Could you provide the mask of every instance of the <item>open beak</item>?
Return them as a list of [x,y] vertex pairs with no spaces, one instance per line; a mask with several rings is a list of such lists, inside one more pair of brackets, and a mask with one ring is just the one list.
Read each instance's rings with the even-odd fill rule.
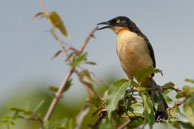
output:
[[112,25],[110,25],[110,22],[103,22],[96,24],[99,25],[106,25],[100,28],[97,29],[100,30],[112,27]]

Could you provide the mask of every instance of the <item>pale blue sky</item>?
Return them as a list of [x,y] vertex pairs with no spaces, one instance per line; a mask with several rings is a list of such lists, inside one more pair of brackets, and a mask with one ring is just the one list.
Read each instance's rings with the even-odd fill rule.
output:
[[[121,15],[127,16],[137,24],[142,31],[149,39],[155,51],[155,53],[157,68],[163,69],[164,77],[156,76],[155,78],[158,83],[162,84],[169,81],[173,81],[179,88],[184,84],[183,80],[186,78],[194,78],[194,25],[194,0],[189,0],[185,1],[181,0],[160,0],[162,1],[150,0],[143,1],[127,0],[118,1],[109,0],[105,1],[101,0],[82,0],[78,1],[68,0],[46,0],[45,4],[48,10],[51,11],[56,10],[61,16],[72,38],[70,41],[63,37],[62,38],[63,40],[77,47],[79,47],[89,32],[95,27],[96,23],[108,20],[114,17]],[[47,81],[48,85],[59,85],[65,76],[66,71],[66,67],[63,62],[63,55],[53,61],[49,60],[60,47],[53,37],[48,33],[44,31],[50,28],[48,23],[45,19],[41,20],[32,20],[32,18],[37,12],[42,11],[39,0],[0,0],[0,15],[1,19],[0,24],[0,85],[0,102],[15,91],[20,91],[20,89],[28,89],[28,86],[24,87],[20,84],[37,83],[43,81]],[[96,39],[92,39],[90,43],[87,47],[87,51],[89,51],[89,55],[88,59],[94,61],[99,65],[90,67],[90,70],[95,71],[99,77],[105,77],[107,72],[111,74],[115,74],[120,78],[126,77],[122,70],[116,54],[116,35],[109,30],[96,32]],[[71,92],[78,92],[77,88],[81,86],[77,85],[71,88]]]

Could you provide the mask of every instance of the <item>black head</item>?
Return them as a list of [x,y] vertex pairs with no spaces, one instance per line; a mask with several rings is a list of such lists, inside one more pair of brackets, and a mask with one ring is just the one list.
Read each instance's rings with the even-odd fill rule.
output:
[[128,17],[124,16],[119,16],[117,17],[112,19],[108,21],[99,23],[96,25],[107,25],[98,29],[99,30],[101,30],[106,28],[117,27],[126,27],[130,28],[131,26],[135,26],[135,23],[131,21]]

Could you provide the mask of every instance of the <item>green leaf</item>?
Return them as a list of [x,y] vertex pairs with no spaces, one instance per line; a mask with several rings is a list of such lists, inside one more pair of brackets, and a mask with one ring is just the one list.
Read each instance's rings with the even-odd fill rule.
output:
[[151,66],[144,68],[139,71],[138,72],[136,76],[137,81],[142,83],[150,76],[155,73],[159,73],[158,72],[162,74],[161,70],[157,69],[155,69]]
[[127,125],[127,129],[138,129],[140,128],[136,128],[141,125],[142,125],[144,120],[142,119],[144,118],[135,118],[137,119],[132,119],[132,120],[128,126]]
[[190,125],[192,124],[188,122],[185,122],[179,121],[179,124],[185,129],[194,129],[194,126]]
[[10,126],[11,125],[15,125],[15,120],[19,117],[15,115],[13,116],[4,116],[2,117],[0,122],[0,126],[3,125]]
[[176,98],[179,99],[185,97],[184,93],[182,92],[180,92],[176,94]]
[[171,88],[174,88],[175,84],[171,82],[169,82],[165,84],[160,88],[162,88],[162,92],[165,94],[167,94],[172,91],[174,90]]
[[58,90],[58,88],[54,86],[50,86],[49,89],[50,91],[57,92]]
[[68,129],[73,129],[74,122],[73,119],[69,119],[68,124]]
[[39,108],[44,104],[45,100],[41,100],[33,110],[33,114],[34,113],[39,110],[37,109],[41,109]]
[[191,123],[194,127],[194,111],[192,110],[192,106],[191,108],[189,104],[185,104],[184,106],[184,110],[188,119]]
[[108,91],[108,95],[106,101],[107,102],[106,105],[108,114],[108,118],[111,118],[111,114],[113,110],[114,111],[117,107],[120,100],[124,97],[126,88],[130,86],[131,82],[125,79],[121,79],[123,80],[119,80],[115,82],[114,82]]
[[[94,81],[91,76],[89,71],[86,69],[85,69],[81,71],[81,75],[83,76],[83,80],[87,80],[89,82],[94,82]],[[85,76],[86,79],[84,79]]]
[[[132,108],[128,110],[127,114],[131,117],[135,116],[139,116],[143,117],[143,113],[144,109],[142,104],[138,103],[134,103],[136,104],[131,104],[130,108]],[[131,109],[132,109],[132,110],[131,111]]]
[[[112,122],[113,121],[111,121],[107,119],[102,119],[102,121],[100,125],[99,124],[99,129],[116,129],[116,128]],[[95,129],[97,128],[93,128],[91,129]]]
[[184,93],[186,97],[189,97],[193,92],[194,94],[194,87],[184,86],[182,90],[183,91],[183,95]]
[[165,89],[174,88],[175,84],[173,82],[169,82],[165,84],[162,86],[162,89]]
[[126,88],[126,91],[125,96],[123,100],[125,108],[125,112],[126,111],[130,108],[131,108],[132,101],[133,97],[132,94],[127,92],[128,88]]
[[180,115],[185,117],[185,116],[180,110],[178,106],[177,106],[175,110],[176,110],[176,113],[180,114]]
[[32,113],[32,111],[23,109],[21,108],[15,107],[11,107],[8,109],[16,112],[21,112],[27,115],[33,114]]
[[155,123],[155,117],[152,103],[148,96],[148,95],[141,93],[141,96],[144,103],[144,116],[146,120],[149,124],[150,128],[152,128],[154,123]]
[[51,21],[54,26],[59,29],[62,34],[68,38],[70,38],[70,36],[67,31],[63,23],[63,22],[57,12],[54,11],[50,13],[48,17]]
[[173,117],[177,117],[176,110],[176,108],[171,108],[170,113],[171,116]]
[[[63,92],[67,91],[70,87],[71,85],[72,87],[72,79],[69,79],[66,84],[65,89],[64,87]],[[50,86],[49,89],[50,91],[57,92],[58,90],[58,88],[54,86]]]
[[79,65],[84,61],[86,60],[88,53],[86,52],[84,53],[79,54],[81,55],[77,55],[73,56],[73,58],[70,65],[75,68],[75,67]]
[[23,109],[16,107],[9,107],[9,111],[10,110],[18,112],[24,112],[24,109]]
[[101,100],[102,99],[97,96],[94,96],[90,101],[90,103],[94,105],[96,108],[100,107],[103,101]]
[[96,65],[96,63],[91,61],[87,61],[86,63],[85,61],[85,64],[94,65]]
[[170,124],[177,129],[181,129],[179,122],[177,121],[171,120],[173,121],[169,121]]
[[188,99],[184,105],[183,108],[186,115],[186,116],[192,125],[194,126],[194,102],[193,104],[194,100],[194,92],[190,98],[188,98]]
[[67,126],[68,120],[67,118],[63,118],[65,119],[55,121],[51,126],[50,128],[53,129],[66,129],[65,126]]
[[189,78],[185,79],[185,82],[189,82],[194,84],[194,80],[188,79]]
[[175,104],[175,102],[168,96],[164,94],[163,96],[165,99],[169,107],[173,107]]
[[134,87],[138,88],[139,86],[137,82],[136,84],[136,82],[132,80],[131,82],[131,86]]
[[194,87],[186,86],[185,86],[182,88],[182,92],[179,92],[176,96],[177,99],[185,97],[188,98],[194,93]]
[[8,123],[7,125],[7,129],[10,129],[10,125]]
[[95,82],[94,81],[92,78],[92,76],[91,76],[89,71],[86,69],[85,69],[81,71],[80,74],[81,76],[80,77],[82,78],[82,82],[85,86],[89,87],[92,91],[94,91],[93,86]]
[[43,124],[44,128],[45,129],[49,129],[49,124],[50,124],[48,120],[46,122],[45,120]]

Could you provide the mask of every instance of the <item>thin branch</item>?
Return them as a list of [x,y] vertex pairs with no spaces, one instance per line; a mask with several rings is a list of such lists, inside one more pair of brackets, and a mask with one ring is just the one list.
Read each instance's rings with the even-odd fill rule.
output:
[[49,17],[48,19],[48,15],[49,15],[44,5],[44,4],[43,0],[40,0],[41,5],[43,9],[43,14],[44,12],[45,18],[46,16],[51,26],[51,31],[56,40],[58,41],[62,49],[68,58],[68,54],[64,45],[64,43],[60,38],[57,33],[54,25],[50,19]]
[[86,88],[88,92],[90,98],[93,98],[94,96],[94,94],[99,97],[100,97],[96,91],[94,89],[92,84],[92,86],[88,86],[87,84],[88,83],[84,81],[83,78],[77,70],[75,70],[76,75],[77,75],[79,80]]
[[93,36],[94,38],[94,34],[98,29],[98,27],[95,27],[85,40],[81,47],[79,51],[79,53],[82,53],[89,41]]
[[38,117],[26,117],[19,115],[18,116],[18,117],[25,120],[30,120],[28,121],[32,120],[35,121],[39,121],[41,126],[41,129],[44,129],[44,124],[43,126],[44,123],[42,119]]
[[171,89],[178,93],[182,91],[176,88],[172,87],[165,88],[161,87],[163,92],[165,90]]
[[67,73],[65,77],[58,90],[56,94],[55,95],[55,96],[52,101],[48,110],[44,118],[44,122],[45,121],[49,120],[52,113],[53,113],[54,109],[56,106],[56,105],[61,97],[62,95],[62,93],[65,87],[67,82],[71,76],[74,70],[71,66]]
[[[60,86],[54,98],[53,99],[53,100],[44,118],[44,121],[49,120],[52,113],[55,107],[59,100],[62,95],[63,89],[64,89],[67,82],[71,76],[74,71],[74,68],[70,67],[70,68],[67,73],[65,78],[64,79],[64,80]],[[84,45],[82,45],[82,46],[79,51],[81,53],[82,53],[86,46],[86,45],[87,44],[94,34],[97,29],[97,26],[96,28],[92,30],[92,31],[87,37],[84,43],[83,44],[86,44]]]
[[102,120],[107,114],[107,110],[105,109],[106,110],[101,110],[101,113],[100,111],[99,116],[95,123],[92,125],[92,129],[97,129],[99,126]]
[[103,84],[107,87],[110,87],[110,84],[104,80],[100,79],[94,72],[90,72],[94,77],[95,79]]
[[[71,76],[74,71],[74,68],[72,67],[70,67],[65,77],[53,99],[46,114],[44,118],[44,122],[45,121],[49,120],[56,106],[56,105],[61,97],[62,95],[63,90],[65,87],[67,82]],[[53,34],[59,43],[62,48],[64,52],[64,54],[65,52],[68,58],[68,54],[65,47],[63,42],[62,42],[57,34],[55,27],[52,22],[49,18],[47,18],[52,28],[52,30]],[[85,41],[82,45],[79,51],[79,54],[81,54],[85,48],[89,41],[94,35],[95,31],[97,31],[97,27],[94,27],[96,28],[92,30],[92,31],[87,37]],[[43,11],[45,16],[48,17],[48,13],[44,5],[44,4],[43,0],[40,0],[41,6],[42,4]]]
[[169,108],[169,110],[170,110],[183,104],[186,102],[186,99],[182,100],[184,101],[177,101],[175,105],[174,106]]
[[90,104],[86,104],[77,116],[76,119],[76,125],[75,129],[81,129],[82,123],[84,118],[88,113],[90,110],[91,105]]
[[182,91],[176,88],[172,87],[173,88],[169,88],[174,90],[178,93]]

